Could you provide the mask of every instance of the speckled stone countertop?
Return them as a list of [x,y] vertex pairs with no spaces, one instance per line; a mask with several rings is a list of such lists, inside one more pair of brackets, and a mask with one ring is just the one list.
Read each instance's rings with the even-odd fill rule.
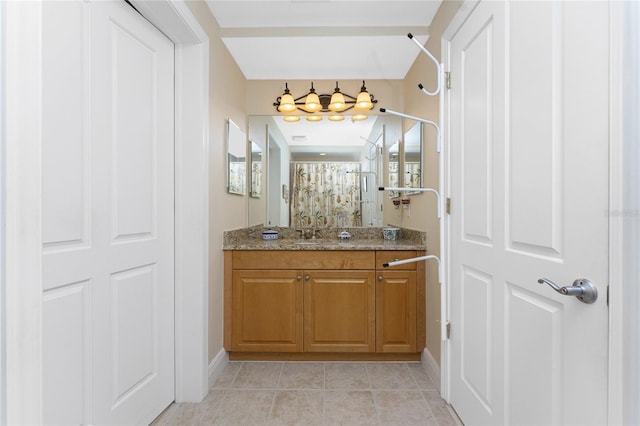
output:
[[[299,232],[291,228],[254,226],[252,227],[224,232],[223,250],[230,250],[426,250],[426,233],[400,227],[400,238],[394,241],[384,240],[382,227],[358,228],[321,229],[316,230],[316,239],[305,239],[301,237]],[[279,236],[278,240],[262,240],[262,232],[267,229],[278,231]],[[343,231],[351,233],[351,238],[344,240],[338,238],[338,234]]]

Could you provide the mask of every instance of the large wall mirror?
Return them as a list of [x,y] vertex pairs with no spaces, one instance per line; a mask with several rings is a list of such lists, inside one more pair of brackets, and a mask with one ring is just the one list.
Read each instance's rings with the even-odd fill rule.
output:
[[[410,188],[421,188],[423,184],[422,142],[422,123],[415,123],[404,135],[404,160],[403,169],[404,179],[403,186]],[[419,191],[407,191],[407,194],[421,193]]]
[[246,194],[246,181],[247,177],[246,162],[247,149],[246,144],[246,137],[245,132],[240,129],[230,118],[227,122],[227,189],[229,193],[234,194],[242,195]]
[[[266,199],[261,221],[265,226],[335,228],[382,226],[382,202],[384,193],[378,190],[378,186],[384,186],[387,173],[384,169],[388,162],[383,156],[384,133],[393,131],[395,141],[401,137],[401,119],[390,115],[370,116],[368,120],[351,122],[348,116],[343,122],[331,122],[326,119],[320,122],[308,122],[304,120],[293,123],[284,122],[281,116],[250,116],[249,121],[249,138],[264,147],[267,153],[262,172],[266,177],[262,194]],[[250,212],[251,217],[259,217],[255,212]]]

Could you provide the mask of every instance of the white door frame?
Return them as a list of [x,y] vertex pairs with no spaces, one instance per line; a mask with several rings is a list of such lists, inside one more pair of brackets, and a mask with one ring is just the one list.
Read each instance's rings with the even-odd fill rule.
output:
[[[639,214],[637,194],[629,204],[629,196],[640,193],[640,181],[628,177],[631,171],[640,169],[637,141],[640,137],[640,128],[633,119],[623,121],[623,117],[637,117],[639,113],[640,85],[636,79],[624,79],[623,59],[635,56],[635,70],[629,72],[637,76],[640,45],[636,41],[640,31],[640,7],[632,2],[620,2],[610,1],[610,58],[601,58],[610,62],[610,161],[610,194],[609,217],[610,242],[609,289],[609,369],[608,410],[609,424],[637,424],[640,420],[637,403],[640,398],[640,375],[637,368],[637,361],[640,356],[640,325],[637,320],[640,309],[639,290],[635,288],[640,277],[636,265],[640,250],[640,227],[634,224]],[[450,42],[477,5],[480,0],[466,0],[442,35],[442,59],[446,70],[450,70]],[[449,129],[450,123],[449,96],[445,96],[445,195],[450,193],[450,172]],[[450,365],[449,360],[449,341],[442,344],[442,396],[449,402]],[[450,245],[449,222],[447,216],[445,242],[448,251]],[[630,247],[624,245],[630,231],[634,232],[631,236],[637,243]],[[633,154],[631,161],[624,164],[624,157]],[[449,265],[446,265],[446,275],[450,275]],[[448,260],[456,254],[448,253]]]
[[[2,213],[5,275],[0,276],[4,333],[1,347],[3,360],[0,421],[10,424],[42,424],[42,316],[41,253],[42,242],[41,223],[41,125],[41,49],[41,2],[1,2],[0,45],[4,54],[1,64],[2,88],[4,96],[0,118],[1,142],[0,152],[4,153],[2,198],[5,209]],[[133,4],[175,43],[176,65],[175,128],[175,292],[176,401],[200,401],[208,392],[208,202],[209,56],[209,38],[183,0],[157,0],[148,2],[137,0]]]
[[609,424],[640,424],[640,409],[636,403],[640,398],[640,373],[637,368],[640,355],[640,291],[637,287],[640,277],[637,260],[640,255],[640,227],[637,220],[640,215],[640,172],[640,150],[637,143],[640,137],[640,127],[636,119],[640,113],[640,84],[636,77],[640,71],[640,6],[635,2],[615,2],[610,3],[610,62],[611,76],[609,84],[611,93],[610,112],[610,219],[610,279],[609,300],[610,308],[609,329]]

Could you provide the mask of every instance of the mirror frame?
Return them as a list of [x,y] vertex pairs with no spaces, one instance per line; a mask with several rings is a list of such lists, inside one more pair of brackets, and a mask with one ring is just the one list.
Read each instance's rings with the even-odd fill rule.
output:
[[227,191],[229,194],[246,195],[247,165],[247,141],[245,132],[230,119],[227,119]]

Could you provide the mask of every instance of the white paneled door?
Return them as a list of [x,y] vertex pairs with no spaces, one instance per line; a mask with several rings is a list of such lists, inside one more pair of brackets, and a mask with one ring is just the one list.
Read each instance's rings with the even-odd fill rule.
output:
[[[480,1],[452,38],[449,47],[452,83],[450,103],[451,112],[450,171],[452,201],[450,287],[451,304],[450,401],[465,424],[600,425],[607,423],[607,367],[608,187],[609,23],[607,2],[506,2]],[[586,304],[574,297],[560,294],[537,279],[547,278],[562,286],[571,286],[575,279],[584,277],[596,283],[599,294],[594,304]]]
[[46,1],[42,3],[43,35],[42,103],[43,235],[43,417],[46,424],[147,424],[174,400],[174,191],[173,165],[174,44],[124,2]]

